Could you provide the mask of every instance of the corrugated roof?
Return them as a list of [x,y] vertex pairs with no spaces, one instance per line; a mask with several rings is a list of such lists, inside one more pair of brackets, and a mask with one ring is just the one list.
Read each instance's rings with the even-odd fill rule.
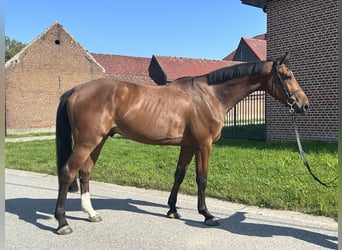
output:
[[234,50],[234,51],[230,53],[230,54],[223,58],[223,60],[229,61],[233,61],[234,57],[236,53],[236,50]]
[[181,77],[190,76],[195,76],[205,74],[220,68],[231,66],[241,62],[233,61],[210,60],[202,59],[187,58],[179,57],[163,56],[153,55],[159,64],[163,71],[167,77],[167,80],[173,80]]
[[[264,34],[259,34],[261,35],[257,35],[252,38],[241,38],[240,42],[241,44],[241,41],[244,41],[248,47],[252,50],[257,57],[262,61],[267,59],[267,48],[266,35]],[[236,50],[235,50],[229,54],[225,57],[222,59],[229,61],[229,60],[233,60],[234,56],[235,56]]]
[[[235,51],[234,51],[222,60],[212,60],[191,58],[155,55],[153,56],[166,76],[166,80],[168,81],[187,76],[194,76],[206,74],[217,69],[234,65],[241,62],[236,61],[232,61]],[[116,55],[91,53],[97,62],[105,68],[107,75],[115,75],[128,76],[130,75],[150,77],[149,72],[149,67],[151,63],[151,58]],[[242,39],[260,60],[266,60],[266,44],[265,35],[259,35],[252,38],[242,38]]]
[[267,56],[266,55],[266,40],[258,39],[242,38],[244,41],[251,49],[261,61],[266,60]]

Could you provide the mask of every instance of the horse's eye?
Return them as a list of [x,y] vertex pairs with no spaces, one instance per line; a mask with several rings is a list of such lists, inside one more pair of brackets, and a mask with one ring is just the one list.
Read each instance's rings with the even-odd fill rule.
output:
[[285,75],[284,78],[284,80],[291,80],[292,78],[292,76],[290,75]]

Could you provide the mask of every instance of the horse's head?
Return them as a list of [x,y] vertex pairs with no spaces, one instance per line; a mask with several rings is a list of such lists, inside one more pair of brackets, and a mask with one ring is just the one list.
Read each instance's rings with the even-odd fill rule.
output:
[[285,55],[279,58],[273,62],[272,71],[273,78],[272,81],[272,87],[270,93],[277,99],[283,103],[289,106],[290,112],[303,113],[307,112],[309,105],[308,99],[301,87],[299,85],[294,75],[289,66],[288,61],[290,57],[290,53],[288,51]]

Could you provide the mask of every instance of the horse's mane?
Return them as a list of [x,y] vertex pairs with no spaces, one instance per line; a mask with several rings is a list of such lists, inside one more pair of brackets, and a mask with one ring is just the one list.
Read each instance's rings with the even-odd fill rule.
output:
[[263,69],[264,65],[267,61],[261,61],[263,62],[243,63],[232,66],[222,68],[214,71],[207,74],[208,84],[211,85],[217,84],[236,78],[246,76],[250,76],[255,74],[259,74]]

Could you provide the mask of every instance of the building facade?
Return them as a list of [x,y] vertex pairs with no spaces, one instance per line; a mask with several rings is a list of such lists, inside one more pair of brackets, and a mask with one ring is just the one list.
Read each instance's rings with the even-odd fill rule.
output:
[[103,67],[99,64],[94,59],[59,23],[55,23],[34,40],[20,52],[8,61],[5,66],[6,115],[6,133],[24,133],[28,131],[54,131],[56,110],[61,94],[75,85],[97,78],[104,77],[105,71]]
[[[298,118],[302,139],[334,141],[337,141],[338,133],[338,27],[338,0],[289,0],[285,1],[275,0],[268,3],[267,12],[267,16],[268,58],[273,58],[279,55],[279,51],[291,51],[292,55],[291,63],[296,77],[309,99],[310,105],[310,109],[307,116]],[[285,111],[277,112],[280,108],[270,97],[266,102],[267,118],[266,122],[267,136],[268,140],[284,140],[294,136],[292,124],[286,110]],[[283,128],[289,132],[279,130],[278,128]],[[281,16],[286,16],[286,18],[281,18]]]
[[[338,133],[338,33],[338,0],[242,0],[243,3],[253,5],[264,9],[267,13],[267,58],[273,60],[287,51],[291,51],[292,57],[290,61],[296,78],[309,98],[310,105],[310,109],[306,116],[298,117],[299,130],[302,138],[312,140],[337,141]],[[266,104],[266,122],[267,140],[294,140],[295,136],[291,118],[286,107],[285,107],[271,97],[267,95]]]

